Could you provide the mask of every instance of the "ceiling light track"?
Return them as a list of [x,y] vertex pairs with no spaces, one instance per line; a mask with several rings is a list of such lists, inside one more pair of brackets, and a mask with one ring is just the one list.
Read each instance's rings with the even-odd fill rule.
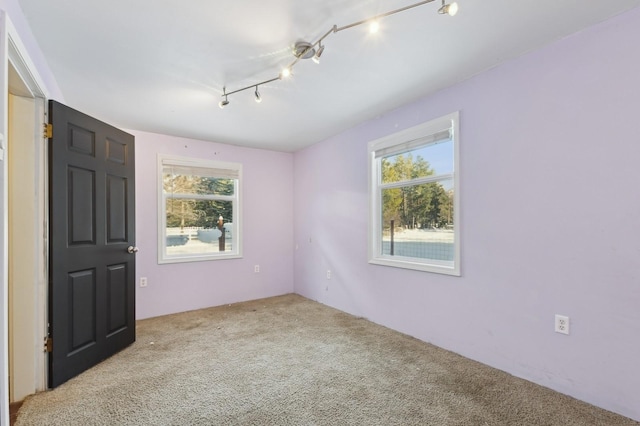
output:
[[377,15],[370,18],[346,25],[341,27],[335,28],[333,32],[339,32],[351,28],[365,24],[369,24],[382,18],[417,7],[423,5],[424,5],[432,2],[436,0],[426,0],[408,6]]
[[[258,91],[258,87],[290,76],[295,65],[302,59],[311,59],[318,64],[325,47],[322,43],[329,35],[348,29],[362,25],[367,24],[377,23],[379,19],[418,7],[435,1],[437,0],[425,0],[404,7],[380,14],[364,20],[359,21],[340,27],[335,25],[317,40],[313,43],[302,41],[297,42],[294,46],[293,51],[295,58],[288,66],[284,68],[277,77],[251,84],[227,93],[224,87],[222,96],[224,99],[220,101],[219,105],[221,109],[229,104],[228,96],[247,90],[255,88],[255,99],[258,103],[263,100]],[[441,0],[442,5],[438,10],[438,14],[446,14],[453,16],[457,13],[458,9],[457,3],[445,3],[445,0]]]

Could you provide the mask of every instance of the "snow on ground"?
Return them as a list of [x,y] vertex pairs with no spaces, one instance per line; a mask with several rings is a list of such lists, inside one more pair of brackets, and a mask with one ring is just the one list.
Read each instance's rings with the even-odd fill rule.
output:
[[[453,243],[454,241],[454,232],[450,230],[407,229],[400,231],[396,230],[394,234],[394,241],[415,241]],[[386,233],[383,237],[383,241],[390,241],[390,235]]]

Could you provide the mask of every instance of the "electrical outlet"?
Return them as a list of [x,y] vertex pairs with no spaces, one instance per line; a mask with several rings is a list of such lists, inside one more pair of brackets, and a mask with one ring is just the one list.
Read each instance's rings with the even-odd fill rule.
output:
[[331,279],[331,270],[327,270],[327,271],[326,275],[327,279]]
[[556,314],[555,317],[555,332],[559,333],[566,334],[568,335],[570,331],[570,321],[568,316],[565,316]]
[[140,284],[139,282],[140,287],[147,287],[148,285],[148,281],[147,277],[141,277],[140,280]]
[[260,271],[260,267],[259,265],[255,265],[254,268],[254,273],[259,273]]

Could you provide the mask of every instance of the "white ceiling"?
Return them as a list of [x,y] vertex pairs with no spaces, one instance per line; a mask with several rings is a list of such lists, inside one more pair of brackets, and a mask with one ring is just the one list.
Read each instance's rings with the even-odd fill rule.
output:
[[230,91],[278,76],[281,69],[295,59],[290,50],[299,39],[314,42],[335,25],[339,27],[412,4],[411,0],[236,0],[227,2],[206,0],[18,0],[68,105],[119,127],[239,145],[291,152],[322,140],[390,110],[468,78],[505,61],[640,5],[640,0],[457,0],[461,11],[454,17],[438,14],[439,0],[382,19],[380,32],[371,36],[364,25],[329,35],[324,42],[326,47],[319,66],[307,59],[296,65],[292,79],[272,82],[260,88],[264,102],[256,104],[252,89],[229,97],[230,103],[223,111],[217,105],[224,85]]

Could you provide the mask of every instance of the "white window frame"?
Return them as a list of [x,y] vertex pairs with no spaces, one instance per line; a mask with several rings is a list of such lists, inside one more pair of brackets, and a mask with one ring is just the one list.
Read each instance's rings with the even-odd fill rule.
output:
[[[242,204],[242,164],[237,163],[214,161],[158,154],[157,161],[158,203],[158,264],[218,260],[242,258],[242,216],[241,212]],[[166,197],[163,188],[163,168],[168,165],[174,166],[216,170],[222,171],[221,177],[227,177],[231,175],[237,175],[233,196],[220,196],[214,195],[208,196],[198,195],[192,198],[233,201],[232,231],[233,239],[233,251],[218,253],[168,255],[166,251]]]
[[[369,263],[374,264],[457,276],[461,275],[460,269],[461,251],[460,243],[461,237],[460,208],[459,143],[459,111],[447,115],[370,142],[368,146],[369,162],[369,190],[370,194],[369,235]],[[429,143],[429,139],[444,131],[451,131],[450,136],[453,143],[454,156],[453,173],[447,176],[453,179],[454,199],[454,260],[451,262],[400,256],[382,255],[382,207],[381,158],[406,152]],[[431,176],[426,180],[435,180]],[[441,174],[438,179],[444,178]]]

